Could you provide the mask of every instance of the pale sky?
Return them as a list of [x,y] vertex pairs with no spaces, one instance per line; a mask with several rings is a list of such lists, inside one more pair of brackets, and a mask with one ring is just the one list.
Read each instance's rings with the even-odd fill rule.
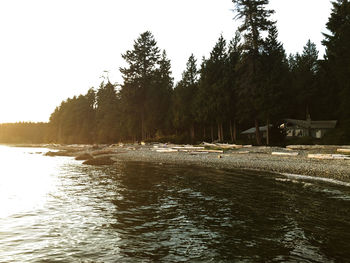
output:
[[[232,0],[79,0],[0,0],[0,123],[22,121],[48,121],[53,110],[64,100],[75,95],[85,94],[90,87],[97,87],[102,80],[100,77],[106,69],[112,82],[121,82],[119,68],[125,64],[120,55],[132,47],[133,41],[143,32],[149,29],[154,35],[160,48],[166,50],[172,64],[173,75],[176,82],[180,79],[188,58],[193,52],[199,62],[203,56],[208,56],[221,33],[228,41],[232,38],[240,22],[234,20]],[[320,42],[331,11],[331,0],[270,0],[270,7],[276,11],[274,18],[278,21],[279,37],[288,53],[301,52],[308,39],[316,43],[322,57],[324,50]]]

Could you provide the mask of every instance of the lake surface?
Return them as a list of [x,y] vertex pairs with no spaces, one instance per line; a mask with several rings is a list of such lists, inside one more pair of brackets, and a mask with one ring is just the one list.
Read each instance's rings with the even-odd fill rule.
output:
[[26,148],[11,148],[0,145],[0,262],[350,262],[350,186],[292,176],[274,175],[266,173],[212,169],[196,167],[141,163],[121,162],[113,166],[93,167],[85,166],[69,157],[46,157],[41,154],[46,149]]

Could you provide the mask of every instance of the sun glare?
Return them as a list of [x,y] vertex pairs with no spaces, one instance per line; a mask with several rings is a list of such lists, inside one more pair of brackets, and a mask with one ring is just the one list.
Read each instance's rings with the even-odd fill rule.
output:
[[17,213],[25,213],[32,210],[35,208],[39,208],[44,205],[48,194],[54,189],[55,185],[52,175],[53,170],[55,167],[53,162],[48,158],[46,162],[42,162],[41,154],[31,154],[39,151],[43,151],[43,149],[32,148],[22,149],[21,154],[17,148],[15,148],[0,146],[0,156],[3,173],[0,176],[0,218],[3,218],[11,216],[21,216]]

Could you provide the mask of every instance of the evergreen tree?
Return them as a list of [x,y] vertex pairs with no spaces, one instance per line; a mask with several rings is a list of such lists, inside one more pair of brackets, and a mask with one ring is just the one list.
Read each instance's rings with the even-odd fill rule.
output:
[[206,89],[205,94],[209,95],[207,98],[207,103],[203,105],[207,107],[207,111],[211,113],[212,118],[211,123],[216,123],[217,127],[218,139],[220,141],[224,141],[223,122],[227,120],[228,112],[230,101],[230,93],[226,75],[226,67],[227,59],[226,42],[222,36],[220,36],[211,53],[209,59],[205,63],[205,68],[202,72],[201,77],[201,89]]
[[210,126],[211,136],[211,140],[214,141],[214,116],[212,111],[211,113],[212,98],[210,92],[210,86],[209,82],[207,78],[209,74],[209,71],[207,67],[207,60],[203,56],[199,72],[200,75],[198,83],[198,89],[195,96],[194,103],[194,110],[195,114],[194,114],[196,122],[202,124],[204,128],[204,137],[206,137],[205,132],[207,126]]
[[237,31],[234,38],[230,42],[228,48],[227,62],[225,68],[225,72],[226,84],[228,88],[229,105],[228,106],[228,114],[227,118],[229,122],[231,141],[236,142],[237,140],[237,101],[238,103],[237,96],[237,76],[238,78],[237,70],[237,66],[240,62],[241,56],[241,48],[240,44],[241,38],[240,33]]
[[90,88],[86,95],[75,96],[64,101],[55,110],[50,117],[50,129],[49,140],[64,143],[92,143],[94,139],[95,125],[95,91]]
[[275,23],[268,19],[274,12],[273,10],[267,10],[266,7],[270,2],[267,0],[231,0],[235,5],[237,14],[236,19],[243,19],[243,24],[239,27],[238,31],[243,33],[244,39],[243,49],[250,53],[254,56],[259,56],[259,50],[264,42],[261,33],[269,30]]
[[96,141],[102,143],[112,143],[117,141],[120,137],[119,129],[120,127],[120,122],[118,106],[118,99],[116,91],[115,86],[108,81],[105,85],[104,82],[102,82],[97,92],[96,97]]
[[326,26],[330,33],[331,34],[324,34],[325,38],[323,42],[326,48],[325,62],[322,65],[324,83],[327,83],[322,87],[325,87],[328,100],[329,109],[336,113],[337,116],[344,120],[350,120],[350,108],[349,104],[350,98],[350,51],[349,47],[350,39],[350,2],[347,0],[337,0],[332,3],[333,7],[331,15]]
[[266,120],[267,134],[266,143],[270,145],[270,123],[284,116],[286,99],[283,95],[287,90],[286,88],[288,84],[288,65],[285,52],[282,44],[278,40],[278,32],[276,27],[272,26],[268,32],[268,36],[264,42],[264,47],[262,59],[262,63],[264,66],[263,71],[261,95],[260,97],[261,101],[261,110],[260,114],[261,118]]
[[300,56],[298,53],[295,57],[295,63],[294,67],[292,71],[293,75],[293,82],[292,91],[294,95],[295,100],[294,101],[295,117],[298,118],[303,119],[312,113],[317,111],[318,105],[316,98],[318,95],[318,88],[316,84],[318,69],[318,52],[315,44],[309,40],[304,47],[303,52]]
[[173,109],[172,107],[173,115],[173,123],[176,129],[180,129],[182,131],[189,131],[192,141],[195,136],[195,106],[194,102],[196,95],[198,87],[198,78],[197,61],[192,53],[186,64],[186,69],[182,74],[182,78],[176,86],[174,90],[173,99]]
[[213,141],[214,139],[214,125],[217,125],[217,138],[220,142],[224,140],[224,123],[228,123],[230,128],[231,141],[236,139],[235,119],[236,113],[236,96],[235,92],[237,75],[236,68],[238,62],[239,62],[241,53],[239,45],[240,37],[238,33],[227,48],[226,42],[221,35],[213,48],[208,59],[203,58],[203,60],[200,71],[200,77],[199,86],[195,102],[196,113],[197,121],[202,123],[205,126],[210,124],[211,130],[211,135]]
[[164,50],[159,61],[159,65],[155,73],[153,83],[150,87],[146,100],[145,105],[145,111],[147,114],[145,118],[146,129],[148,133],[146,137],[151,138],[156,134],[159,136],[163,134],[166,130],[170,128],[171,121],[170,120],[170,113],[171,95],[173,87],[173,81],[171,69],[171,61],[167,58],[166,51]]
[[239,86],[238,96],[241,103],[239,107],[242,118],[254,119],[256,131],[256,141],[259,146],[261,143],[261,138],[259,130],[259,115],[261,108],[261,94],[262,72],[263,66],[261,62],[261,53],[264,43],[262,33],[268,31],[275,23],[268,19],[273,13],[275,11],[265,9],[269,2],[268,0],[232,0],[236,7],[237,14],[236,18],[244,20],[242,24],[239,28],[239,32],[243,33],[244,41],[242,47],[244,51],[239,71],[240,76],[238,84]]
[[60,106],[55,109],[54,113],[50,116],[50,120],[51,126],[56,128],[57,134],[54,136],[56,141],[60,143],[73,143],[74,139],[74,135],[76,126],[76,115],[74,111],[74,104],[76,104],[77,98],[73,97],[72,99],[70,98],[62,102]]
[[120,94],[123,101],[123,106],[126,107],[124,113],[129,123],[129,127],[135,128],[138,127],[141,133],[133,132],[134,136],[145,140],[147,131],[146,116],[153,113],[145,111],[147,110],[148,99],[152,90],[157,73],[157,69],[160,58],[160,51],[154,38],[151,32],[147,31],[140,35],[134,43],[133,50],[129,50],[124,54],[122,55],[123,59],[127,62],[128,66],[124,68],[120,68],[120,72],[122,73],[124,81]]
[[55,109],[53,113],[51,113],[49,121],[49,131],[50,129],[49,136],[49,140],[53,142],[60,142],[61,138],[61,134],[62,116],[62,107],[64,102],[61,102],[60,106],[57,106]]

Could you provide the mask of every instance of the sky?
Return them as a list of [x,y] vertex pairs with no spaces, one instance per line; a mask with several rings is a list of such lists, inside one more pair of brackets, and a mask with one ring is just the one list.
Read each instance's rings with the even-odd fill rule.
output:
[[[132,48],[134,40],[142,33],[148,30],[152,32],[160,48],[165,49],[172,64],[172,70],[175,81],[179,81],[189,56],[194,53],[199,63],[203,56],[207,57],[221,34],[228,40],[232,39],[241,21],[234,20],[234,6],[231,0],[78,0],[0,0],[0,123],[23,121],[48,121],[51,113],[64,100],[75,95],[85,94],[90,87],[97,88],[107,73],[111,82],[123,82],[118,69],[126,64],[120,55]],[[322,58],[325,49],[321,44],[323,37],[321,32],[326,32],[325,26],[331,11],[331,0],[270,0],[270,8],[276,11],[273,17],[277,22],[279,37],[287,53],[301,52],[308,39],[315,42]]]

